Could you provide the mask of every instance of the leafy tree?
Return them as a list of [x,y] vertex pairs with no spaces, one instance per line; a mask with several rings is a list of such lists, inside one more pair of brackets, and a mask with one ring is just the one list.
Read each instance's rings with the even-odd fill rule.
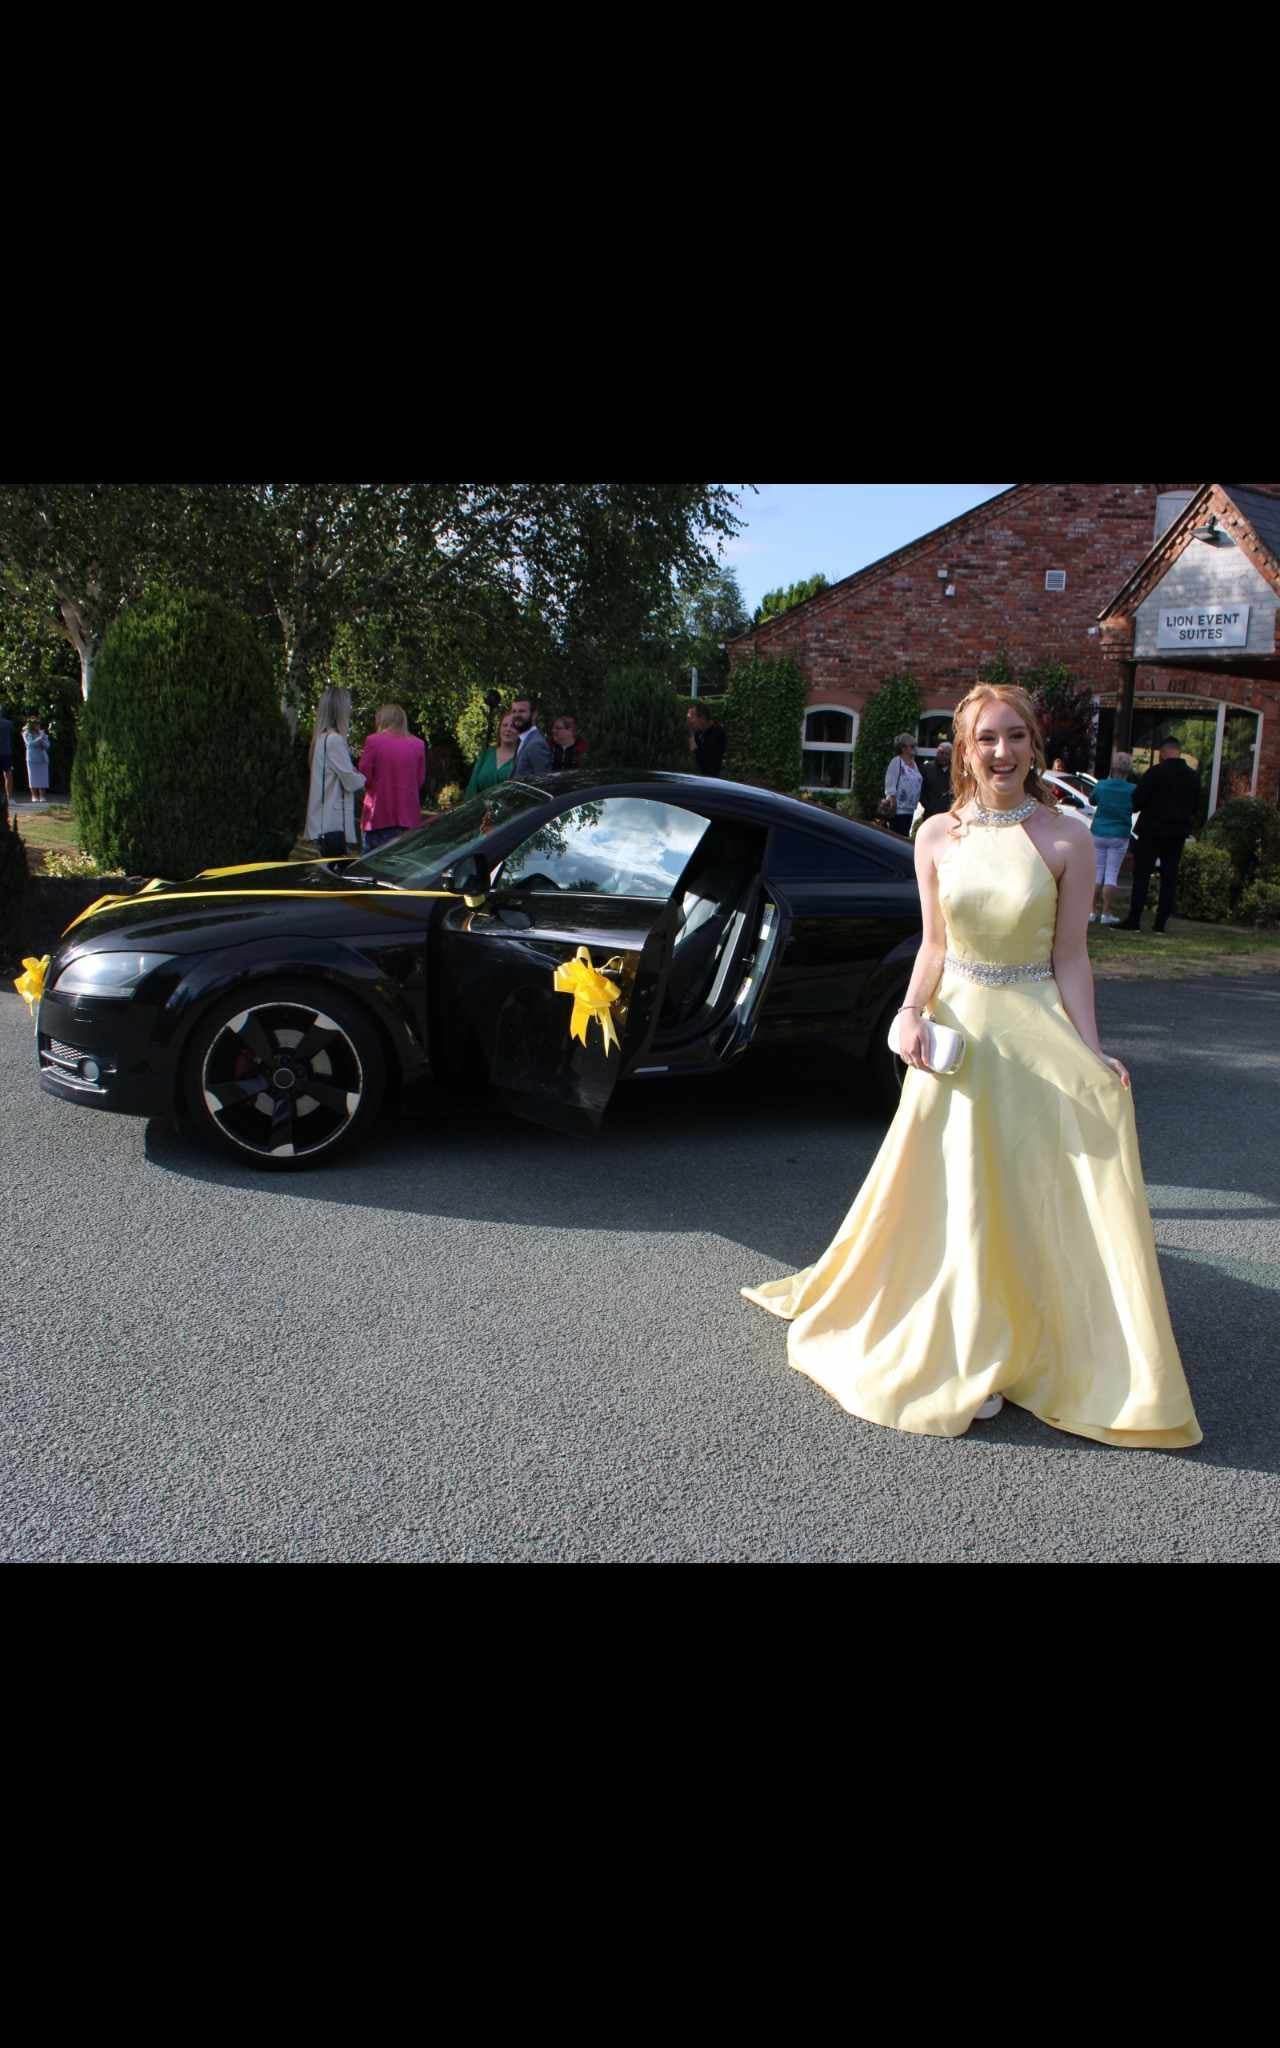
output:
[[884,790],[884,778],[894,751],[894,738],[903,731],[915,732],[920,714],[920,696],[916,680],[906,672],[888,677],[869,698],[860,718],[852,768],[852,793],[857,814],[864,819],[873,819]]
[[129,607],[110,628],[98,659],[95,686],[83,714],[72,789],[83,848],[104,865],[177,878],[206,866],[289,855],[301,820],[306,781],[280,709],[273,666],[248,621],[216,596],[155,586]]
[[808,690],[804,676],[792,660],[754,658],[736,663],[731,670],[725,710],[728,771],[734,779],[757,781],[782,792],[796,791],[800,779],[803,719]]
[[550,682],[579,696],[586,681],[598,692],[609,665],[653,635],[670,612],[672,578],[700,576],[715,565],[707,538],[738,530],[731,487],[708,484],[407,483],[382,485],[256,484],[203,493],[203,515],[227,574],[267,589],[279,617],[285,652],[284,703],[294,719],[313,694],[316,676],[328,663],[338,625],[374,610],[390,614],[436,663],[495,663],[515,681],[546,693]]
[[[51,609],[6,592],[0,582],[0,710],[7,711],[16,728],[33,714],[41,718],[53,742],[49,769],[52,789],[67,787],[76,735],[76,715],[81,699],[80,664],[69,642],[60,632]],[[21,773],[22,758],[20,750],[14,769]]]
[[829,579],[820,571],[807,578],[766,593],[753,614],[752,623],[757,626],[765,619],[779,615],[830,587]]
[[491,714],[479,689],[473,691],[454,723],[453,731],[462,756],[470,771],[481,756],[487,742],[492,743],[496,738],[498,727],[498,714]]
[[725,644],[747,629],[750,621],[735,572],[731,568],[719,566],[702,579],[677,591],[677,624],[672,650],[676,667],[684,674],[695,667],[699,673],[699,696],[722,693],[729,682],[729,659]]
[[598,697],[610,667],[663,649],[669,636],[675,584],[696,582],[716,567],[711,542],[738,530],[733,487],[719,484],[398,483],[260,483],[193,486],[23,486],[0,492],[0,562],[10,589],[54,616],[79,655],[85,699],[103,634],[153,577],[218,591],[252,619],[267,648],[279,647],[281,701],[295,727],[327,675],[339,628],[381,615],[394,642],[417,651],[428,691],[440,686],[459,712],[477,681],[529,688],[586,707]]
[[591,768],[686,770],[690,767],[686,718],[665,671],[632,664],[609,672],[590,740]]
[[79,658],[82,698],[89,698],[96,658],[107,629],[154,575],[180,570],[199,575],[199,526],[190,516],[193,501],[181,485],[17,485],[0,490],[0,563],[9,592],[55,621]]

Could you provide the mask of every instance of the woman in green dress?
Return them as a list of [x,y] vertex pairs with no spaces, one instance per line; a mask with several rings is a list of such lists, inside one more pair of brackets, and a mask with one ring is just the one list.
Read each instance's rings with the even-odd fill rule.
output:
[[470,797],[510,778],[519,742],[520,735],[513,722],[511,712],[506,712],[500,719],[497,744],[488,747],[477,760],[464,795]]

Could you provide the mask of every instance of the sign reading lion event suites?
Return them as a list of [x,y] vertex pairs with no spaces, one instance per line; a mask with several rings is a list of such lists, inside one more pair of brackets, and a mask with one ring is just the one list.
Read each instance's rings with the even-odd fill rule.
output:
[[1158,650],[1177,651],[1200,647],[1241,648],[1246,646],[1250,606],[1246,603],[1218,608],[1203,608],[1195,605],[1161,609],[1158,614],[1156,645]]

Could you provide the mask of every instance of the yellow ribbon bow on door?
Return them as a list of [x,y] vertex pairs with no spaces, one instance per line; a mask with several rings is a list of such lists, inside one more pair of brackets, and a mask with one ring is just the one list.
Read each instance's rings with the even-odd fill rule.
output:
[[15,980],[14,986],[26,1001],[29,1011],[34,1012],[40,1000],[51,956],[47,954],[39,959],[29,956],[23,958],[23,974]]
[[[569,1024],[569,1034],[586,1046],[589,1023],[593,1017],[600,1026],[606,1055],[620,1043],[612,1016],[613,1005],[620,999],[622,992],[619,986],[594,967],[588,948],[578,947],[574,959],[553,970],[553,987],[556,992],[572,994],[574,1002]],[[618,955],[604,963],[607,970],[621,971],[624,963]]]

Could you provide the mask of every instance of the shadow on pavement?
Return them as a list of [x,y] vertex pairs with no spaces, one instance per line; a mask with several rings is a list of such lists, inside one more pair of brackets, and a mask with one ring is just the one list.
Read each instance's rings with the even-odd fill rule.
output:
[[[759,1056],[711,1080],[624,1084],[598,1136],[568,1136],[519,1121],[488,1100],[425,1088],[395,1117],[386,1116],[359,1152],[313,1169],[274,1175],[210,1150],[169,1120],[152,1119],[145,1128],[149,1162],[190,1179],[253,1193],[439,1217],[570,1230],[720,1234],[762,1258],[800,1265],[835,1231],[882,1140],[889,1119],[854,1083],[840,1093],[828,1077],[820,1090],[803,1067]],[[792,1186],[761,1185],[761,1149]]]
[[[828,1067],[759,1053],[729,1073],[701,1081],[624,1085],[596,1139],[564,1136],[518,1122],[490,1101],[425,1089],[348,1161],[300,1173],[269,1175],[207,1150],[172,1124],[153,1119],[146,1127],[147,1159],[166,1172],[247,1193],[473,1221],[581,1231],[713,1234],[742,1249],[741,1285],[807,1264],[835,1233],[882,1141],[887,1121],[856,1072],[842,1091]],[[1159,1259],[1173,1324],[1206,1441],[1190,1452],[1126,1454],[1053,1429],[1012,1406],[975,1433],[984,1444],[1187,1460],[1242,1472],[1280,1473],[1280,1376],[1275,1363],[1280,1264],[1164,1248]],[[1272,1226],[1280,1215],[1280,1164],[1272,1146],[1257,1141],[1263,1114],[1274,1116],[1274,1081],[1259,1070],[1233,1084],[1239,1144],[1223,1126],[1220,1099],[1202,1104],[1199,1117],[1152,1092],[1140,1120],[1144,1163],[1150,1183],[1180,1186],[1188,1173],[1207,1199],[1180,1206],[1152,1198],[1153,1218]],[[782,1342],[782,1328],[729,1293],[722,1312],[743,1314],[744,1342],[758,1322],[761,1345]],[[1196,1068],[1213,1054],[1204,1043],[1176,1047],[1175,1059],[1190,1092],[1204,1087]],[[1215,986],[1225,1021],[1254,990]],[[1138,1045],[1151,1026],[1132,1017],[1126,1035]]]

